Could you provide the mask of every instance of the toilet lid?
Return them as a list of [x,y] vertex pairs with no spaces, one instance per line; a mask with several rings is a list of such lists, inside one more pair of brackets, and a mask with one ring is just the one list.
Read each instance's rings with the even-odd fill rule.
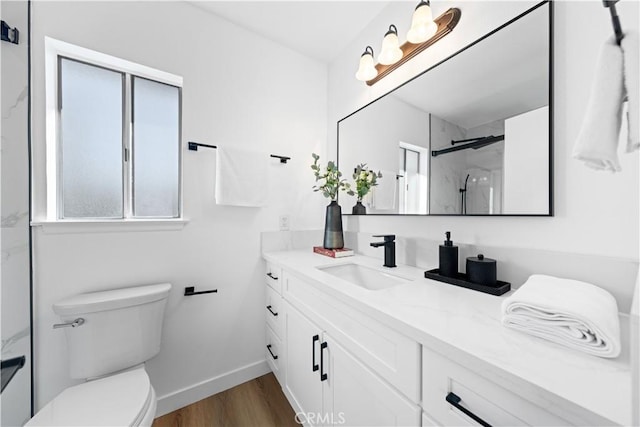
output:
[[146,412],[152,403],[152,388],[146,371],[142,367],[137,369],[74,386],[66,389],[37,413],[26,425],[31,426],[134,426],[140,423]]

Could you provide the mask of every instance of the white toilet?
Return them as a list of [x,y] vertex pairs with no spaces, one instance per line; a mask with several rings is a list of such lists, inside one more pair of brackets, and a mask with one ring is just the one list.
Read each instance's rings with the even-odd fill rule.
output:
[[67,388],[38,412],[26,425],[31,426],[151,426],[156,412],[156,395],[142,363],[159,353],[164,310],[171,287],[169,283],[81,294],[58,302],[52,307],[64,323],[56,326],[65,328],[70,362],[70,377],[77,379],[84,379],[88,382]]

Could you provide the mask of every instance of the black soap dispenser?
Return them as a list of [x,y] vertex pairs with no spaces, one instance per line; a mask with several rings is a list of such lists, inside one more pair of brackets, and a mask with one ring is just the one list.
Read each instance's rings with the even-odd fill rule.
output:
[[439,245],[439,274],[448,277],[456,277],[458,273],[458,247],[453,245],[453,243],[450,239],[452,233],[448,231],[444,234],[446,235],[446,240],[443,245]]

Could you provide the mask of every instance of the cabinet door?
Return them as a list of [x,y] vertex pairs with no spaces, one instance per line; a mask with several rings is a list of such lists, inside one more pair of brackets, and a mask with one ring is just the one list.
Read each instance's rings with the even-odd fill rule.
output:
[[411,402],[385,381],[364,365],[326,333],[323,338],[328,344],[322,351],[323,365],[321,369],[327,373],[327,379],[323,383],[323,401],[325,413],[330,415],[328,424],[356,426],[420,426],[421,411],[419,406]]
[[[286,391],[295,411],[305,413],[298,418],[308,421],[304,424],[316,425],[315,421],[322,410],[322,385],[320,379],[319,362],[322,332],[319,328],[296,309],[287,304],[285,309],[286,325],[285,345],[287,350],[286,355]],[[314,371],[314,360],[318,368]]]
[[[442,426],[476,426],[480,423],[475,417],[492,426],[567,426],[573,424],[555,415],[547,410],[494,383],[463,366],[458,364],[426,347],[423,347],[423,409]],[[588,423],[581,423],[578,425],[595,425]],[[559,406],[551,402],[550,407]]]

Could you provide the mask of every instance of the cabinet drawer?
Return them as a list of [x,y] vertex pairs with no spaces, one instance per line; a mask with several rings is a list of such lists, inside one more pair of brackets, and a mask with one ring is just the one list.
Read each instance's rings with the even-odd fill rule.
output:
[[280,339],[274,333],[268,325],[266,328],[266,343],[265,352],[267,361],[273,372],[280,384],[283,384],[282,372],[280,368],[282,365],[282,356],[283,350]]
[[284,298],[308,316],[331,335],[344,347],[379,375],[398,389],[414,402],[420,402],[420,346],[414,341],[353,308],[296,277],[284,272]]
[[265,307],[266,323],[280,340],[283,336],[283,330],[284,314],[283,312],[284,306],[282,297],[271,287],[266,287],[266,298]]
[[282,288],[281,281],[282,271],[280,267],[270,262],[266,262],[266,271],[265,280],[268,285],[275,290],[278,294],[282,295]]
[[[478,425],[464,410],[469,411],[473,414],[492,426],[513,426],[534,425],[538,426],[551,425],[555,426],[572,424],[567,421],[526,400],[488,380],[428,349],[423,347],[423,405],[424,411],[441,425],[449,426]],[[456,403],[464,409],[460,409],[446,400],[448,395],[454,401],[461,399]]]

